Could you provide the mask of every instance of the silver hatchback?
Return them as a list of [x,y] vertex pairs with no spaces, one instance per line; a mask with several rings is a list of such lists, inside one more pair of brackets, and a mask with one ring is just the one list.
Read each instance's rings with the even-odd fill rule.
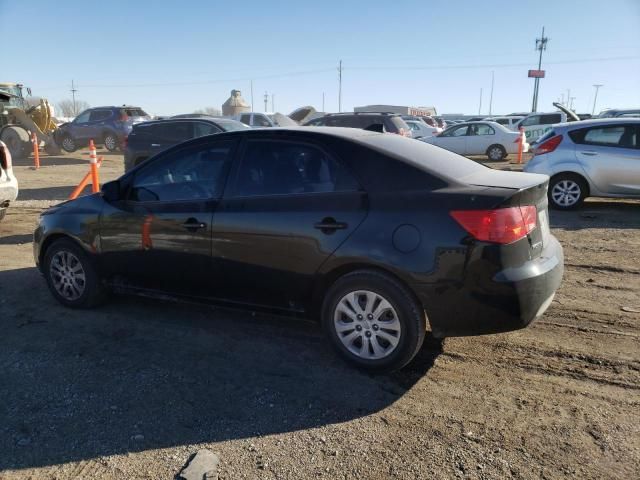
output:
[[617,119],[610,118],[557,124],[533,145],[534,156],[524,167],[525,172],[548,174],[551,177],[548,192],[550,206],[559,209],[570,209],[578,207],[586,197],[640,198],[640,119],[625,118]]

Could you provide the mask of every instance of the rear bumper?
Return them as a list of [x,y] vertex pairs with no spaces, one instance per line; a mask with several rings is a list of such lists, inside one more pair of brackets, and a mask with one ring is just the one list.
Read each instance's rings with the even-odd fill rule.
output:
[[455,284],[432,286],[414,285],[414,290],[425,306],[434,337],[475,335],[496,333],[520,329],[525,327],[543,314],[551,303],[556,291],[560,285],[564,270],[564,260],[562,247],[554,236],[550,236],[549,243],[545,248],[541,256],[518,267],[504,269],[485,278],[477,275]]

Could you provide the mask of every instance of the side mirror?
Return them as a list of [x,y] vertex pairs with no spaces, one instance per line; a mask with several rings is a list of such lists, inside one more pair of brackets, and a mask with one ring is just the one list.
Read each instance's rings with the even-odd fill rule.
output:
[[114,202],[120,200],[121,196],[121,186],[120,181],[116,180],[103,184],[102,189],[103,198],[108,202]]

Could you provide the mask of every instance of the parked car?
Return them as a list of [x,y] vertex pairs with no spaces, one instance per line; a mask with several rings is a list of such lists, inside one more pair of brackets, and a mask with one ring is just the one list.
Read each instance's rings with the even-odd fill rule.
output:
[[633,118],[636,117],[640,117],[640,109],[609,109],[601,111],[597,118],[606,118],[625,117],[629,117]]
[[492,121],[500,124],[504,126],[510,130],[514,131],[519,130],[515,127],[517,123],[525,117],[519,116],[499,116],[497,117],[487,117],[483,120]]
[[322,117],[314,119],[306,123],[305,126],[316,126],[345,127],[356,128],[384,133],[393,133],[408,137],[412,137],[411,129],[402,118],[400,114],[382,113],[356,112],[358,113],[346,113],[328,114]]
[[244,124],[228,118],[218,118],[203,116],[192,118],[182,117],[165,120],[145,122],[134,125],[125,142],[125,152],[124,156],[125,172],[136,166],[156,154],[179,143],[195,138],[227,131],[243,130],[250,128]]
[[442,132],[442,129],[436,127],[428,126],[425,122],[416,120],[405,120],[405,122],[409,127],[411,131],[414,138],[419,139],[433,136],[438,134]]
[[548,131],[551,129],[554,124],[567,122],[567,115],[562,112],[551,112],[549,113],[533,113],[523,118],[515,124],[515,130],[519,130],[520,127],[523,127],[527,142],[531,144],[534,143]]
[[145,111],[138,107],[130,106],[107,106],[87,109],[78,115],[73,121],[60,125],[54,133],[54,139],[59,146],[67,152],[71,152],[88,145],[92,138],[96,145],[103,145],[108,151],[116,151],[120,149],[123,141],[131,130],[134,124],[152,119]]
[[551,177],[549,188],[549,201],[552,207],[559,209],[572,209],[578,207],[588,196],[640,198],[640,119],[626,118],[603,118],[556,125],[540,139],[533,149],[534,156],[524,167],[525,172],[543,173]]
[[441,117],[434,117],[434,119],[436,122],[438,127],[444,130],[445,129],[447,128],[447,121],[446,121]]
[[102,192],[52,207],[40,216],[34,235],[34,257],[55,299],[69,307],[92,307],[104,300],[110,289],[221,302],[273,310],[319,319],[333,345],[347,360],[367,370],[386,370],[403,367],[417,354],[425,336],[427,318],[435,337],[498,332],[521,328],[542,315],[552,300],[563,273],[563,249],[549,231],[546,194],[547,176],[493,170],[454,154],[411,139],[353,129],[331,128],[297,128],[293,129],[251,129],[198,138],[169,149],[104,186]]
[[4,219],[8,206],[17,198],[18,192],[18,183],[12,169],[12,158],[9,150],[5,143],[0,140],[0,220]]
[[[449,128],[437,136],[426,138],[423,141],[462,155],[486,155],[492,161],[503,161],[507,155],[517,153],[522,135],[518,132],[514,132],[495,122],[483,121],[481,122],[467,122]],[[528,151],[529,146],[526,142],[523,146],[523,151]]]

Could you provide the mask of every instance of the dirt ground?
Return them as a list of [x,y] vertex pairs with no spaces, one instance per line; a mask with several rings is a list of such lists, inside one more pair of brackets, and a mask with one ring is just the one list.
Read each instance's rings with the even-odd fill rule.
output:
[[[65,310],[50,295],[32,260],[31,235],[41,209],[66,197],[88,169],[86,152],[42,160],[42,169],[34,171],[24,161],[14,169],[22,187],[0,230],[0,479],[172,479],[195,451],[205,447],[219,454],[221,479],[354,479],[639,478],[640,461],[640,201],[589,200],[578,212],[550,213],[553,232],[565,246],[565,280],[547,314],[528,329],[507,334],[439,340],[429,337],[417,358],[403,371],[387,376],[367,376],[347,366],[332,352],[313,323],[250,313],[121,297],[94,311]],[[122,173],[122,156],[103,153],[105,161],[100,173],[104,182]]]

